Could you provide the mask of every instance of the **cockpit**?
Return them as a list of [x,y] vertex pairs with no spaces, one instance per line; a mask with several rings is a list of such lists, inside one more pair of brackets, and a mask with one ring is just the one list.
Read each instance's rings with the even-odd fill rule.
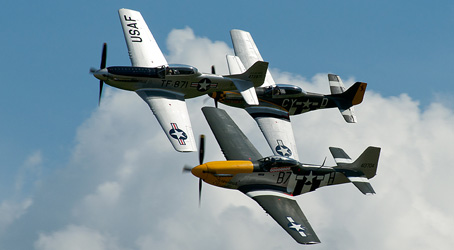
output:
[[163,66],[158,70],[158,74],[161,76],[166,75],[191,75],[198,74],[198,70],[195,67],[187,65],[178,65],[180,64],[176,65]]
[[299,87],[294,85],[280,84],[278,84],[274,86],[264,87],[266,88],[257,89],[257,94],[261,94],[265,96],[272,97],[289,97],[296,96],[302,94],[306,94],[306,92]]
[[263,158],[258,160],[260,167],[265,170],[268,170],[275,167],[292,167],[299,166],[300,164],[297,160],[285,157],[274,155],[276,156],[271,156]]
[[107,69],[110,74],[122,76],[135,77],[160,78],[164,78],[169,75],[190,75],[199,74],[197,68],[191,66],[185,65],[171,65],[167,66],[163,65],[163,66],[151,68],[152,67],[142,67],[120,66],[116,66],[108,67]]

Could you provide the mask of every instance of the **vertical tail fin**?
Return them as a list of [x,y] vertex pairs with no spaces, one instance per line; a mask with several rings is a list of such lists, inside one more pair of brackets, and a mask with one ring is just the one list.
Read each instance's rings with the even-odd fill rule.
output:
[[331,93],[339,98],[338,103],[338,107],[346,122],[351,123],[356,123],[357,121],[353,106],[358,104],[362,102],[364,94],[367,84],[360,82],[355,83],[354,85],[347,90],[346,89],[341,79],[338,75],[328,74],[329,81]]
[[231,75],[225,76],[231,78],[236,87],[240,92],[247,104],[252,105],[258,105],[259,103],[258,98],[255,91],[255,87],[258,87],[263,84],[266,74],[268,67],[268,62],[258,61],[252,65],[249,69],[245,70],[244,66],[239,58],[235,56],[227,56],[227,60],[229,68]]
[[331,147],[329,148],[338,166],[334,168],[339,172],[343,173],[363,194],[376,194],[369,182],[369,179],[373,178],[376,174],[380,152],[381,148],[369,146],[353,163],[350,157],[346,154],[344,150],[340,148]]

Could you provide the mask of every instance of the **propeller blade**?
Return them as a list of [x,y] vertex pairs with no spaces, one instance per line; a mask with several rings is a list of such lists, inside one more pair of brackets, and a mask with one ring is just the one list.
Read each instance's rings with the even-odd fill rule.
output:
[[[106,66],[107,47],[107,44],[105,43],[103,44],[102,55],[100,69],[104,69]],[[102,93],[103,86],[103,82],[104,81],[100,80],[99,89],[99,93],[98,106],[100,105]]]
[[199,152],[199,165],[202,165],[203,164],[205,149],[205,137],[202,133],[202,135],[200,135]]
[[213,64],[211,67],[211,72],[212,74],[216,74],[215,66]]
[[202,180],[203,179],[199,178],[199,208],[201,205],[201,199],[202,185]]
[[102,55],[100,69],[104,69],[106,67],[106,63],[107,45],[105,42],[103,45]]
[[214,99],[216,109],[217,107],[218,109],[218,100],[216,99]]
[[193,167],[188,165],[186,165],[184,166],[182,172],[183,170],[183,173],[187,172],[191,172],[191,171]]
[[100,80],[99,87],[100,90],[99,91],[98,107],[100,105],[102,93],[103,86],[103,82],[104,81]]

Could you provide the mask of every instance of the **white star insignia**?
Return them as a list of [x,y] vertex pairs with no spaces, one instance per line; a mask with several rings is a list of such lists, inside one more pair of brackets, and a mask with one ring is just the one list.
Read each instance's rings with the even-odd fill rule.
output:
[[207,83],[207,79],[204,79],[203,82],[200,82],[199,85],[200,86],[199,90],[207,90],[209,85],[211,84],[209,83]]
[[311,103],[309,99],[305,102],[304,103],[303,108],[310,108],[310,105]]
[[174,130],[173,136],[174,135],[178,136],[177,137],[178,139],[179,137],[179,139],[183,137],[183,133],[185,132],[181,131]]

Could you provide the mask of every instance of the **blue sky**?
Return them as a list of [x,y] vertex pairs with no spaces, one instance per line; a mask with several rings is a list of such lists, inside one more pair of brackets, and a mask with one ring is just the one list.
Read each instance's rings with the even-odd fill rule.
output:
[[[206,73],[213,62],[222,71],[226,63],[221,59],[232,47],[228,31],[235,28],[250,31],[262,55],[277,75],[274,79],[293,79],[306,90],[329,93],[328,83],[325,87],[317,74],[336,73],[350,84],[354,81],[367,81],[370,95],[362,105],[368,113],[358,117],[360,122],[370,124],[362,117],[368,117],[384,127],[391,126],[396,119],[412,121],[423,129],[417,129],[403,122],[388,128],[409,132],[408,137],[396,139],[399,133],[384,133],[381,138],[371,138],[353,146],[339,138],[328,137],[326,131],[311,132],[320,135],[309,142],[310,148],[304,134],[300,152],[309,152],[300,158],[310,161],[322,161],[330,144],[335,142],[346,148],[354,147],[353,156],[357,156],[366,145],[377,143],[404,151],[401,146],[421,142],[437,144],[452,148],[452,144],[445,144],[452,134],[452,121],[454,90],[450,76],[454,63],[454,3],[450,1],[375,1],[282,1],[267,3],[232,1],[216,3],[205,1],[162,2],[148,1],[84,1],[70,2],[44,1],[9,1],[3,4],[4,13],[0,17],[5,29],[0,39],[2,88],[0,94],[0,216],[0,246],[14,246],[14,241],[4,239],[21,230],[22,225],[35,223],[34,231],[21,243],[23,248],[52,249],[45,242],[60,232],[100,233],[100,237],[115,237],[115,233],[103,227],[91,224],[76,216],[89,210],[90,197],[102,194],[103,190],[125,190],[121,183],[102,179],[108,171],[104,167],[92,169],[83,164],[94,163],[105,164],[95,154],[110,156],[105,144],[118,145],[111,151],[119,153],[127,151],[126,146],[149,145],[151,139],[166,140],[147,106],[137,96],[106,88],[106,100],[99,109],[97,105],[98,83],[88,72],[90,67],[99,67],[102,42],[108,42],[107,65],[130,65],[117,12],[118,8],[131,8],[141,12],[161,48],[171,63],[190,63]],[[224,46],[219,52],[196,58],[175,55],[170,46],[179,46],[178,39],[171,40],[168,35],[175,29],[194,34],[201,47],[206,41]],[[177,154],[169,145],[161,149],[162,157],[155,161],[164,162],[170,158],[182,157],[164,169],[180,173],[180,167],[197,156]],[[315,122],[331,124],[340,114],[321,113],[294,119],[294,128],[311,124],[318,126]],[[41,223],[38,218],[46,206],[54,206],[57,197],[62,208],[68,210],[68,214],[61,212],[59,219],[49,219],[49,224]],[[421,171],[433,171],[428,161],[437,155],[440,166],[450,163],[445,155],[418,149],[409,152],[427,155],[414,157],[429,165]],[[57,193],[55,197],[47,197],[45,192],[57,187],[61,188],[65,182],[80,186]],[[146,246],[146,240],[130,243],[132,237],[126,240],[117,239],[121,246]],[[87,146],[90,141],[84,133],[105,140],[99,147]],[[120,114],[136,120],[123,127],[107,121],[122,121]],[[202,104],[200,100],[190,104],[195,117],[201,118],[199,109]],[[206,126],[194,122],[195,133],[202,133]],[[436,141],[436,131],[443,131],[446,138]],[[213,188],[211,192],[214,197],[218,192],[229,197],[225,192]],[[441,201],[434,201],[439,206],[444,210],[448,205]],[[341,128],[351,133],[352,128],[340,123]],[[136,125],[148,133],[137,135],[133,131],[141,131]],[[126,139],[126,135],[137,139],[136,144]],[[160,166],[154,166],[156,172],[164,174]],[[65,221],[65,215],[73,218],[70,224]],[[376,132],[364,129],[364,136]],[[188,185],[196,184],[187,175]],[[73,200],[67,198],[68,194],[77,194]],[[367,108],[369,99],[374,109]],[[72,182],[71,175],[81,180]],[[176,203],[182,206],[188,205],[183,201]],[[305,132],[315,127],[303,127]],[[318,232],[320,227],[313,224],[314,229]],[[8,214],[12,210],[24,212]],[[188,51],[192,47],[182,44]],[[400,163],[411,162],[403,158]],[[214,205],[207,205],[205,212]],[[221,154],[213,152],[213,157]]]

